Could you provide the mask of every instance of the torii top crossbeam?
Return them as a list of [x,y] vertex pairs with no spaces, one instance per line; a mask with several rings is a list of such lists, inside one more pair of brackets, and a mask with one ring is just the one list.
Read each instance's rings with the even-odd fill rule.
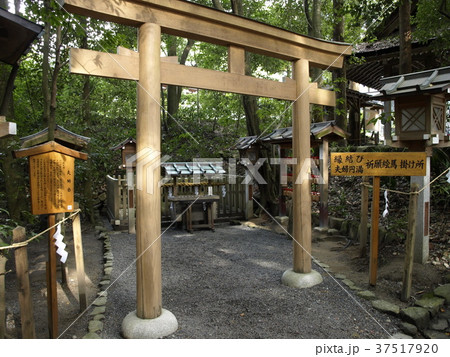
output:
[[307,59],[311,65],[326,68],[340,68],[343,64],[344,55],[350,55],[352,49],[349,44],[330,42],[304,36],[268,25],[200,5],[178,0],[122,0],[118,1],[64,0],[64,7],[69,11],[77,14],[137,27],[147,22],[158,24],[164,34],[165,33],[225,46],[238,46],[248,51],[286,60]]

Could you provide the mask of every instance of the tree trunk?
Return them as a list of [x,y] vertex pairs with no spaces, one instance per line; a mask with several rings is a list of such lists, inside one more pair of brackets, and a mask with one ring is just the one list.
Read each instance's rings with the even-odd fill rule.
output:
[[16,78],[19,67],[19,66],[20,65],[17,64],[13,65],[11,70],[5,87],[2,101],[0,105],[0,115],[7,116],[8,116],[11,103],[12,103],[12,99],[14,87],[15,78]]
[[[347,88],[346,71],[346,65],[344,60],[344,66],[340,69],[336,69],[332,71],[332,78],[336,91],[336,97],[337,101],[336,106],[334,109],[334,119],[339,127],[347,131],[347,101],[346,92]],[[333,41],[344,42],[344,12],[343,10],[344,0],[333,0],[333,5],[335,16],[335,20],[333,34]]]
[[21,0],[14,0],[15,14],[17,15],[21,15],[20,10]]
[[[304,9],[306,18],[308,25],[308,35],[315,38],[321,38],[322,34],[321,27],[322,23],[321,10],[322,0],[304,0]],[[312,114],[311,118],[312,122],[318,122],[323,121],[323,112],[322,107],[317,105],[312,105]],[[322,81],[322,71],[320,68],[312,67],[310,69],[310,76],[312,81],[317,83],[320,88]]]
[[[182,89],[184,87],[169,85],[167,92],[167,111],[166,120],[164,125],[167,131],[168,132],[175,127],[173,124],[171,126],[171,119],[176,117],[181,99]],[[189,39],[179,59],[179,63],[183,65],[185,64],[188,57],[190,51],[195,41],[190,39]],[[168,56],[178,56],[177,51],[177,44],[176,37],[170,35],[168,42]]]
[[411,37],[411,0],[403,0],[400,5],[399,10],[399,33],[400,47],[399,70],[399,74],[404,74],[412,72],[412,60]]
[[[260,204],[267,209],[273,214],[278,214],[277,210],[278,206],[278,182],[276,172],[269,163],[269,160],[266,160],[260,171],[261,175],[267,183],[267,185],[260,185]],[[247,135],[252,136],[258,136],[261,134],[260,123],[260,119],[257,113],[258,107],[258,98],[253,96],[242,95],[242,101],[246,119],[247,131]],[[243,0],[232,0],[231,3],[233,12],[235,15],[244,16],[243,5]],[[260,158],[271,158],[271,150],[270,146],[261,145],[258,153]],[[246,52],[245,57],[245,75],[251,75],[251,57],[250,53]],[[219,0],[213,0],[214,7],[223,11],[225,11]]]
[[9,138],[4,138],[0,140],[0,151],[5,154],[1,161],[3,174],[5,178],[5,189],[7,204],[7,209],[9,213],[9,218],[17,222],[21,221],[21,212],[28,210],[27,206],[28,200],[26,196],[26,192],[24,180],[25,174],[23,167],[17,159],[13,158],[11,148],[13,139]]
[[[50,23],[46,21],[44,26],[43,45],[43,50],[42,48],[43,56],[42,85],[43,107],[43,115],[42,119],[45,126],[50,126],[50,108],[51,96],[49,87],[50,69],[50,35],[51,27]],[[44,6],[47,11],[50,11],[50,0],[44,0]],[[53,140],[54,132],[49,130],[49,140]]]
[[[90,178],[95,169],[92,160],[88,159],[85,165],[87,165],[87,174],[83,178],[84,180],[83,185],[84,211],[91,224],[95,224],[93,182]],[[93,134],[91,132],[92,122],[90,97],[91,89],[91,81],[90,76],[84,76],[83,80],[82,103],[82,117],[85,124],[85,128],[83,135],[89,137]],[[81,44],[81,49],[88,49],[88,37],[87,32],[85,32],[82,39]],[[80,23],[83,28],[87,28],[88,24],[88,20],[83,17],[80,21]],[[90,146],[88,146],[86,150],[88,155],[90,156],[91,152]]]
[[50,134],[48,139],[53,140],[54,138],[54,131],[56,127],[56,113],[57,103],[56,99],[57,95],[57,82],[59,73],[62,66],[61,63],[61,56],[60,56],[62,41],[61,26],[57,26],[56,31],[55,54],[55,66],[52,74],[51,85],[50,99],[49,106],[50,104],[49,117],[49,121],[48,125]]
[[[167,109],[169,120],[170,122],[170,117],[175,117],[177,111],[179,107],[179,102],[177,101],[178,95],[178,91],[179,91],[178,87],[173,85],[168,85],[167,104]],[[177,56],[177,42],[175,36],[169,36],[168,52],[168,56]]]

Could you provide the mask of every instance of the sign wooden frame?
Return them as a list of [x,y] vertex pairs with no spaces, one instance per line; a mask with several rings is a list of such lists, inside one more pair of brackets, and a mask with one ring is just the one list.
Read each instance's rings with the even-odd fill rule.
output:
[[[342,153],[331,153],[331,175],[336,176],[363,176],[361,177],[373,176],[373,193],[372,200],[371,229],[370,251],[369,280],[370,285],[375,286],[377,278],[378,258],[379,232],[379,217],[380,183],[380,176],[426,176],[426,169],[427,157],[425,152],[346,152]],[[366,247],[361,247],[362,253]],[[361,231],[367,229],[362,226]],[[410,215],[415,213],[410,212]]]
[[346,152],[344,153],[331,153],[331,175],[336,176],[426,176],[426,152]]

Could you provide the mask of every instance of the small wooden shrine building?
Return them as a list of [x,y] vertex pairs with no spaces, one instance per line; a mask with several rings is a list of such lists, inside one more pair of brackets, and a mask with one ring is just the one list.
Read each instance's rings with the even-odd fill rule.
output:
[[[323,121],[325,122],[312,123],[310,129],[310,138],[312,166],[311,189],[311,200],[320,202],[319,225],[324,228],[328,226],[328,172],[329,142],[336,141],[348,138],[348,133],[336,125],[334,121]],[[258,146],[262,143],[266,143],[277,146],[278,150],[278,157],[281,159],[289,159],[293,157],[292,152],[292,138],[293,136],[292,127],[275,129],[273,132],[258,139],[256,136],[242,137],[238,141],[232,148],[239,151],[241,158],[249,158],[253,163],[257,161],[258,157]],[[288,177],[280,177],[280,215],[284,215],[288,214],[287,203],[292,198],[293,184],[293,174],[291,165],[288,165],[286,173],[280,172],[283,176],[285,173]]]
[[13,66],[10,73],[6,88],[6,93],[0,101],[0,138],[16,135],[17,131],[16,123],[6,121],[5,115],[11,98],[14,85],[14,81],[19,67],[18,62],[22,56],[28,52],[31,43],[39,36],[43,29],[43,27],[21,17],[11,13],[0,7],[0,62]]

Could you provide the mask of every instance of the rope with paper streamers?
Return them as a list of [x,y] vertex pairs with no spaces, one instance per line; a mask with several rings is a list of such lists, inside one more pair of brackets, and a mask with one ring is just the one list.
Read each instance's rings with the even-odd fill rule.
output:
[[[393,193],[402,194],[406,195],[419,194],[423,191],[429,186],[430,186],[446,173],[448,178],[447,182],[450,183],[450,167],[445,170],[429,183],[416,192],[406,192],[384,188],[380,187],[381,190],[388,191]],[[361,185],[366,187],[369,188],[373,188],[373,186],[366,183],[361,183]],[[386,200],[387,199],[387,195],[385,195]]]
[[72,214],[60,221],[56,223],[52,226],[32,237],[25,241],[19,243],[15,243],[11,245],[7,246],[0,247],[0,251],[3,250],[12,249],[22,247],[27,245],[32,241],[36,239],[49,231],[54,228],[68,220],[75,216],[81,212],[81,209],[77,209],[77,210],[72,213]]

